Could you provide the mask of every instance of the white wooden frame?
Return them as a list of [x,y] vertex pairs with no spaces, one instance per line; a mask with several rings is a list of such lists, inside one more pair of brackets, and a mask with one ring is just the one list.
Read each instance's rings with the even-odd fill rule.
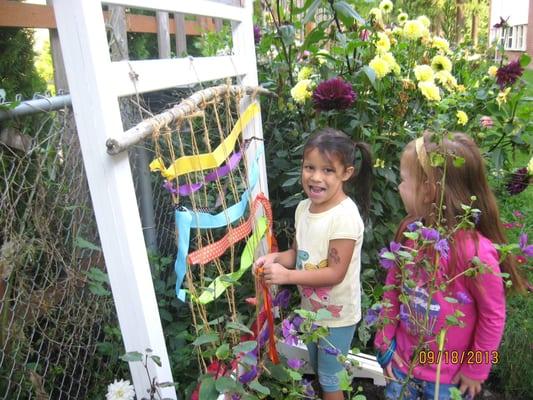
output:
[[[117,136],[123,132],[118,100],[120,96],[234,76],[244,85],[258,85],[252,19],[252,0],[245,0],[243,8],[202,0],[103,0],[54,0],[54,9],[83,158],[107,269],[126,351],[143,351],[148,347],[161,358],[162,367],[150,364],[150,376],[160,382],[173,381],[149,266],[127,153],[111,156],[107,154],[105,143],[108,138]],[[221,18],[232,21],[233,56],[190,59],[186,58],[161,60],[111,62],[101,7],[102,3]],[[144,396],[150,385],[141,363],[130,363],[131,374],[138,398]],[[244,136],[262,137],[261,119],[259,115],[245,130]],[[260,188],[268,195],[264,156],[261,160]],[[177,399],[174,387],[161,389],[164,398]],[[248,150],[248,160],[253,160],[252,154],[256,151],[257,141]],[[242,107],[252,100],[248,98],[243,101]],[[137,76],[137,81],[131,81],[130,76]]]

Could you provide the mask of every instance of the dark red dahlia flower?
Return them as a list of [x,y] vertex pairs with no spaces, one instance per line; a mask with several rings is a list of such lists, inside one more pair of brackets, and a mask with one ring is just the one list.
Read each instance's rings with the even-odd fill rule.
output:
[[340,77],[337,77],[321,82],[316,88],[312,96],[314,104],[314,108],[319,111],[325,111],[337,109],[338,110],[345,109],[352,105],[356,99],[357,95],[350,84],[345,81]]
[[517,79],[521,76],[524,70],[520,65],[519,61],[515,60],[506,65],[499,68],[496,73],[496,81],[502,90],[503,89],[514,84]]
[[255,44],[258,44],[261,40],[262,35],[260,27],[256,25],[254,25],[253,30],[254,36],[254,40]]
[[524,191],[528,187],[529,181],[529,176],[527,168],[524,167],[519,169],[512,173],[509,181],[507,182],[506,187],[507,190],[510,195],[516,195]]

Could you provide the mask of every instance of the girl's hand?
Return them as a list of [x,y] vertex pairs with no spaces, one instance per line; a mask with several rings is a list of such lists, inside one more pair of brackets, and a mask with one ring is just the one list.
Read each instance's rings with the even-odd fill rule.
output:
[[471,399],[481,392],[481,385],[483,381],[472,379],[466,376],[459,372],[455,376],[452,380],[452,384],[459,384],[459,389],[462,394],[468,393]]
[[393,353],[392,361],[385,367],[384,372],[385,377],[393,380],[397,380],[392,370],[392,366],[393,362],[394,361],[398,367],[403,367],[404,364],[402,359],[401,358],[396,352]]
[[264,264],[263,269],[263,276],[266,284],[270,284],[281,285],[290,283],[289,280],[290,270],[289,270],[280,264],[273,262],[275,263]]
[[273,263],[277,260],[278,253],[270,253],[265,255],[258,258],[254,263],[252,267],[252,272],[255,276],[256,274],[257,268]]

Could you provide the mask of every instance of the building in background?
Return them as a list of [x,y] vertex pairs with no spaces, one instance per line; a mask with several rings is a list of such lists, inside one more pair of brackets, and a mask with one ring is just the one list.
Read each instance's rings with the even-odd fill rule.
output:
[[[489,43],[494,44],[498,41],[503,45],[505,53],[510,60],[517,59],[522,53],[526,52],[533,57],[533,0],[490,0],[489,27]],[[499,60],[502,56],[501,52],[497,51],[495,57]],[[501,21],[505,21],[504,25]]]

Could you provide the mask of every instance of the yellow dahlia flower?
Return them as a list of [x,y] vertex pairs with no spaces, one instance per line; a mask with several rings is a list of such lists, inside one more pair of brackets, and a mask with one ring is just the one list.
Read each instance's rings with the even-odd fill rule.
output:
[[393,4],[392,1],[388,0],[383,0],[379,5],[379,9],[384,13],[386,14],[391,12],[393,8]]
[[376,46],[378,53],[384,53],[389,51],[390,49],[390,42],[389,38],[385,33],[379,32],[378,33],[378,41],[376,42]]
[[377,55],[370,61],[369,65],[371,69],[375,72],[377,78],[380,79],[382,78],[391,72],[391,68],[388,62],[381,56]]
[[390,69],[396,74],[399,74],[401,71],[399,64],[396,61],[392,53],[388,52],[381,54],[382,59],[389,64]]
[[501,107],[501,105],[507,102],[507,98],[511,88],[509,87],[499,92],[496,98],[497,104],[498,102],[499,107]]
[[532,175],[533,175],[533,157],[532,157],[529,162],[527,168],[529,174]]
[[435,78],[437,82],[444,86],[447,90],[451,91],[456,88],[457,88],[457,81],[455,77],[448,71],[444,70],[435,73]]
[[488,75],[492,77],[495,77],[498,69],[498,67],[494,66],[490,66],[488,69]]
[[422,81],[418,83],[418,87],[425,98],[430,101],[440,101],[441,99],[439,89],[435,84],[434,82],[428,81]]
[[433,70],[430,66],[426,65],[418,65],[413,68],[415,75],[415,76],[418,81],[427,81],[432,82],[434,78],[434,74]]
[[301,104],[305,103],[305,101],[311,97],[312,93],[310,89],[311,81],[310,79],[305,79],[298,82],[290,91],[290,93],[295,102]]
[[403,32],[405,37],[409,39],[415,40],[423,36],[425,32],[426,28],[424,26],[420,21],[416,20],[409,20],[407,21],[406,21],[403,27]]
[[456,115],[458,124],[465,126],[468,121],[468,117],[466,113],[464,111],[460,110],[456,112]]
[[408,19],[408,14],[404,12],[403,12],[398,15],[397,20],[400,26],[403,26]]
[[446,39],[436,36],[432,38],[432,47],[437,49],[445,53],[449,53],[450,51],[449,43]]
[[375,19],[379,21],[383,20],[382,19],[382,13],[380,9],[378,8],[372,8],[369,12],[369,16],[374,16]]
[[451,72],[452,68],[452,64],[449,58],[445,56],[441,55],[437,55],[432,59],[431,64],[432,68],[436,71],[446,71]]
[[417,21],[421,22],[425,28],[429,28],[430,24],[430,21],[428,17],[424,15],[420,15],[422,16],[417,17]]
[[311,76],[313,72],[312,68],[308,66],[305,66],[301,68],[297,76],[297,80],[300,81],[306,79],[307,79]]

